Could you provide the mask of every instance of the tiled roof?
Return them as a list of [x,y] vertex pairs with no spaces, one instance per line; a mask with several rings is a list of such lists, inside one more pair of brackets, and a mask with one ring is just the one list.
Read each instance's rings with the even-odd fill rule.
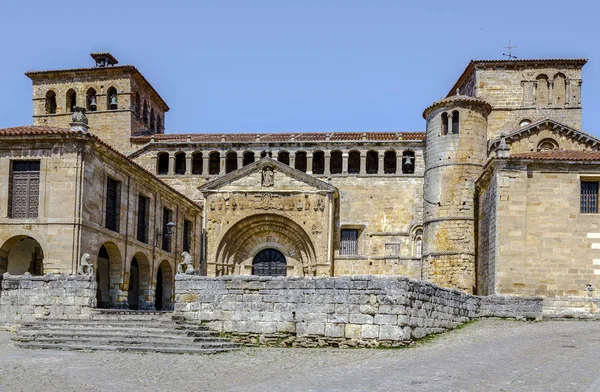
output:
[[60,128],[43,126],[35,126],[22,126],[0,129],[0,136],[39,136],[54,135],[73,136],[86,137],[93,140],[122,158],[127,160],[131,165],[144,172],[173,192],[179,196],[187,200],[197,206],[197,203],[164,182],[154,174],[138,164],[130,158],[124,155],[106,143],[96,136],[90,133],[74,132],[64,128]]
[[170,142],[187,141],[188,139],[192,142],[290,142],[299,141],[303,142],[320,141],[359,141],[363,140],[372,141],[383,141],[414,140],[421,141],[426,139],[426,132],[336,132],[334,133],[294,133],[247,134],[163,134],[135,136],[131,136],[131,141],[135,143],[145,143],[150,142],[153,137],[156,142]]
[[484,100],[466,95],[455,94],[435,102],[428,107],[423,111],[423,118],[427,120],[427,114],[436,107],[445,105],[449,103],[458,102],[464,102],[469,103],[483,107],[486,112],[486,115],[490,113],[492,109],[490,104]]
[[511,155],[509,159],[553,160],[564,161],[600,161],[600,151],[589,151],[567,150],[553,150],[549,151],[530,152]]

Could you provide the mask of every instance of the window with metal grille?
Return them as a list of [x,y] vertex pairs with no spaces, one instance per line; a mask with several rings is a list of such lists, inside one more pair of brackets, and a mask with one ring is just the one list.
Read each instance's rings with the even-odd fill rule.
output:
[[12,218],[35,218],[38,216],[39,196],[40,161],[12,161],[12,168],[9,186],[9,216]]
[[106,209],[106,220],[105,227],[110,230],[117,232],[119,232],[119,194],[120,182],[110,177],[107,177]]
[[353,255],[358,254],[358,229],[341,229],[341,236],[340,255]]
[[148,243],[148,198],[140,195],[138,197],[138,214],[137,219],[138,223],[137,230],[137,239],[144,243]]
[[192,226],[192,222],[188,221],[189,220],[184,220],[183,231],[183,251],[189,252],[190,250],[191,236]]
[[598,182],[594,181],[581,181],[581,196],[580,213],[598,213]]
[[168,233],[168,228],[167,223],[171,222],[172,216],[172,211],[164,207],[163,212],[163,228],[162,235],[163,233],[162,242],[162,250],[166,251],[167,252],[171,252],[171,236],[167,235]]

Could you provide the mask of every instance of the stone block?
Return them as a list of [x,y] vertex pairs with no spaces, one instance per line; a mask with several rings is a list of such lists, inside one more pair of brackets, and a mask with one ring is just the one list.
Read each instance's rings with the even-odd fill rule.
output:
[[361,335],[361,329],[362,325],[358,324],[346,324],[344,328],[345,328],[344,333],[345,338],[350,339],[360,339]]
[[364,339],[377,339],[379,336],[379,326],[377,325],[362,325],[361,328],[361,338]]
[[345,325],[340,323],[331,323],[329,322],[325,324],[325,330],[324,335],[328,337],[332,337],[336,338],[340,337],[344,337],[345,331]]
[[374,324],[381,325],[396,325],[398,321],[398,316],[394,315],[386,315],[376,314],[374,317]]

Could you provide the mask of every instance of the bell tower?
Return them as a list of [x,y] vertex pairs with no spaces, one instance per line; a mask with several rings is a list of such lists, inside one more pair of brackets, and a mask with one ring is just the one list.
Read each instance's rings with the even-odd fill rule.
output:
[[434,103],[424,111],[423,116],[426,120],[426,142],[424,188],[423,278],[437,284],[462,290],[469,293],[474,292],[475,286],[475,182],[481,174],[486,159],[487,145],[487,117],[491,111],[491,107],[486,101],[458,94]]
[[69,128],[72,115],[76,107],[85,107],[89,123],[89,132],[97,136],[120,152],[126,153],[131,149],[130,136],[144,134],[148,135],[164,133],[165,115],[169,108],[163,99],[137,69],[131,65],[118,65],[118,60],[108,52],[90,53],[95,63],[93,67],[58,70],[38,71],[27,72],[26,74],[33,82],[33,124],[65,128]]

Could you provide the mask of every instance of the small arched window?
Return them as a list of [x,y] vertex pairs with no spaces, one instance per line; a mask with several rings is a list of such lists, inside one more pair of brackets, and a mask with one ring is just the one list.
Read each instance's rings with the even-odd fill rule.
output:
[[47,115],[48,114],[56,114],[57,107],[56,100],[56,95],[54,91],[50,90],[46,93],[45,110]]
[[396,152],[392,150],[393,151],[386,151],[384,157],[384,173],[387,174],[395,174],[397,171],[397,161]]
[[358,151],[350,151],[349,153],[348,166],[348,173],[353,174],[359,174],[360,172],[360,163],[361,159],[360,152]]
[[111,110],[118,109],[118,100],[117,91],[115,87],[109,87],[107,91],[107,110]]
[[290,158],[289,152],[285,151],[280,151],[278,154],[278,161],[285,164],[289,166]]
[[209,174],[212,175],[218,175],[220,171],[220,154],[218,151],[214,151],[209,154]]
[[302,151],[298,151],[300,152],[296,152],[295,159],[295,169],[300,170],[298,171],[306,172],[307,168],[307,156],[306,152]]
[[448,133],[448,115],[445,111],[441,116],[442,135],[447,135]]
[[247,151],[243,153],[243,166],[245,166],[255,162],[255,153],[251,151]]
[[147,101],[144,101],[143,105],[142,114],[142,120],[145,125],[148,126],[149,120],[148,104]]
[[413,249],[413,253],[415,257],[420,258],[422,257],[423,239],[423,234],[421,229],[418,229],[415,233],[414,239],[413,242],[414,242]]
[[140,118],[141,112],[141,105],[140,96],[138,92],[136,92],[135,95],[135,100],[134,109],[136,117],[139,121]]
[[343,160],[342,152],[337,150],[331,152],[330,167],[330,173],[333,174],[341,174],[342,172]]
[[548,151],[557,150],[559,147],[558,143],[553,139],[549,138],[547,138],[542,140],[538,143],[537,150],[538,151]]
[[548,106],[549,100],[549,85],[547,76],[543,74],[537,76],[536,81],[536,108],[544,108]]
[[377,174],[378,172],[379,167],[378,163],[378,152],[376,151],[369,151],[367,152],[366,161],[366,173],[369,174]]
[[457,111],[453,111],[452,114],[452,134],[458,134],[460,125],[459,112]]
[[237,160],[237,153],[233,151],[231,151],[227,153],[226,158],[226,173],[229,173],[238,169]]
[[154,109],[152,108],[150,112],[150,127],[149,125],[150,130],[154,132],[156,130],[155,127],[155,118]]
[[519,127],[524,127],[530,124],[531,124],[532,121],[528,119],[522,119],[519,123]]
[[415,156],[413,151],[404,151],[402,157],[402,173],[405,174],[413,174],[415,170]]
[[203,157],[202,152],[196,152],[192,154],[192,174],[197,175],[201,175],[203,171]]
[[325,159],[324,152],[322,151],[315,151],[313,154],[312,170],[313,174],[324,174],[325,164]]
[[66,107],[68,112],[72,113],[74,110],[74,108],[77,104],[76,94],[75,90],[71,89],[69,89],[66,94]]
[[175,155],[175,174],[180,175],[184,175],[186,171],[186,155],[184,152],[180,152]]
[[157,115],[156,120],[156,132],[161,133],[162,129],[163,131],[162,119],[160,115]]
[[553,91],[553,102],[555,106],[564,106],[566,102],[566,78],[564,74],[559,73],[554,76]]
[[169,170],[169,154],[166,152],[162,152],[158,154],[157,161],[157,174],[162,175],[167,175]]
[[97,110],[96,90],[93,88],[89,88],[86,93],[86,110],[90,112],[93,112]]

